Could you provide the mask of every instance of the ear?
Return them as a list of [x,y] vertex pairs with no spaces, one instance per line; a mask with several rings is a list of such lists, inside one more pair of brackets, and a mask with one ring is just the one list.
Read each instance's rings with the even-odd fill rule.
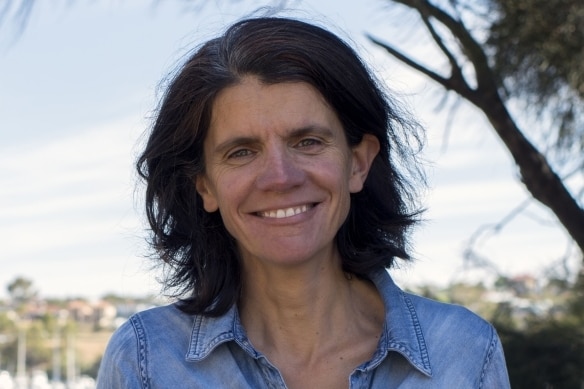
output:
[[214,212],[218,210],[218,204],[217,199],[206,175],[204,174],[200,174],[196,176],[195,181],[196,190],[201,197],[203,201],[203,206],[206,211],[210,213]]
[[378,138],[371,134],[365,134],[360,143],[352,148],[352,158],[351,175],[349,181],[349,189],[351,193],[356,193],[361,191],[368,174],[373,161],[379,152],[380,146]]

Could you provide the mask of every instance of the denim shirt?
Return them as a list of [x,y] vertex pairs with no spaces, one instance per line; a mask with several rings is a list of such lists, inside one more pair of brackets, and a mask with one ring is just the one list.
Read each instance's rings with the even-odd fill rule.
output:
[[[236,305],[221,317],[213,318],[188,315],[180,311],[175,304],[151,309],[134,315],[115,332],[109,343],[102,361],[97,382],[97,389],[228,388],[234,389],[287,388],[280,373],[264,355],[255,349],[248,339],[240,321]],[[347,379],[351,388],[391,389],[462,388],[504,389],[510,388],[502,347],[495,330],[489,323],[462,307],[438,302],[403,292],[394,283],[386,271],[382,270],[371,276],[384,301],[386,313],[384,327],[376,350],[370,360],[357,367]]]

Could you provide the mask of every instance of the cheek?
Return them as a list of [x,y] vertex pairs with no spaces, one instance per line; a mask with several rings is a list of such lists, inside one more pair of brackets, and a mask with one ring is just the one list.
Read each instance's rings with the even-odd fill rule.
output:
[[249,192],[249,181],[244,174],[228,174],[220,174],[215,182],[215,191],[219,210],[225,223],[227,219],[233,218],[244,203],[246,196]]
[[345,208],[347,209],[347,213],[350,205],[350,196],[352,184],[351,183],[352,179],[349,168],[350,168],[344,159],[337,160],[327,165],[322,166],[326,173],[321,175],[321,183],[328,188],[328,190],[332,192],[332,195],[337,197],[338,206],[343,209],[341,212],[345,213]]

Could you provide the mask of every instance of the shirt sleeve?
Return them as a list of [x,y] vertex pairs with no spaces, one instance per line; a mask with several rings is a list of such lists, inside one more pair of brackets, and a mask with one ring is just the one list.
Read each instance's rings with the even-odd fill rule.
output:
[[503,350],[501,342],[495,330],[493,329],[494,336],[490,352],[488,353],[486,358],[481,381],[479,388],[482,389],[510,389],[510,384]]
[[144,389],[148,388],[148,384],[145,372],[144,350],[139,350],[139,344],[137,335],[131,322],[127,321],[113,334],[107,346],[98,372],[96,389]]

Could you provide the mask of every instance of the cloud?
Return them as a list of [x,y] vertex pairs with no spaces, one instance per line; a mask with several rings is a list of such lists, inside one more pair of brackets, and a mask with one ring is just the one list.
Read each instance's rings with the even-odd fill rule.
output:
[[[68,271],[64,261],[88,261],[89,257],[103,264],[112,264],[113,258],[135,258],[140,255],[141,227],[134,205],[134,179],[133,164],[134,146],[143,127],[135,117],[127,117],[112,122],[84,129],[45,144],[34,145],[26,149],[10,149],[5,147],[0,154],[0,163],[4,168],[0,174],[3,189],[0,195],[0,235],[2,239],[0,258],[4,275],[13,274],[24,266],[34,270],[42,263],[60,266],[47,265],[51,270],[46,273],[46,277],[57,277]],[[113,267],[105,265],[110,272]]]

